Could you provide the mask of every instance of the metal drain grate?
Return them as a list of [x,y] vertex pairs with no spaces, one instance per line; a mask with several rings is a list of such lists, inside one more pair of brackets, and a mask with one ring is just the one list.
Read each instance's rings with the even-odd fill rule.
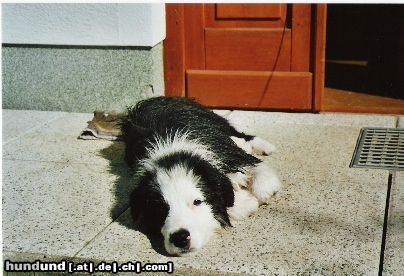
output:
[[365,168],[387,169],[390,170],[404,170],[404,128],[362,128],[356,146],[351,162],[350,167]]

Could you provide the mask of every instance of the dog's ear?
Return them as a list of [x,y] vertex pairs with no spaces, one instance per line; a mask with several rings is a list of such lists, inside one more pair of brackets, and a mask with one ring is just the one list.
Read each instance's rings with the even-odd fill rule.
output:
[[217,174],[217,178],[216,180],[219,185],[219,187],[224,204],[225,208],[221,210],[220,218],[219,221],[222,226],[231,226],[231,224],[230,219],[228,215],[227,210],[228,207],[232,207],[234,204],[234,192],[233,187],[229,179],[224,174],[220,173]]
[[223,196],[223,198],[226,207],[232,207],[234,204],[234,190],[230,180],[223,174],[221,174],[220,181],[221,188]]
[[234,191],[232,185],[230,181],[226,175],[221,172],[206,161],[201,160],[195,163],[195,173],[202,178],[206,185],[201,185],[200,187],[204,194],[208,203],[212,206],[213,212],[216,218],[222,226],[231,226],[230,220],[227,212],[227,208],[234,206]]
[[132,193],[130,198],[131,214],[134,221],[140,221],[142,225],[147,232],[159,232],[165,221],[169,211],[169,207],[162,196],[160,192],[157,188],[157,184],[154,182],[154,178],[152,174],[146,173],[137,180],[137,186]]

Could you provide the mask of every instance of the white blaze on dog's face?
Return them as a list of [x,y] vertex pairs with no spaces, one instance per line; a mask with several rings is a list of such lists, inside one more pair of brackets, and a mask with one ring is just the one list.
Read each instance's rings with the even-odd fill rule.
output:
[[197,250],[204,246],[207,242],[216,228],[220,227],[219,222],[215,219],[210,205],[206,202],[202,191],[197,187],[201,180],[200,177],[194,175],[192,171],[180,165],[168,169],[157,172],[157,180],[163,197],[169,207],[169,212],[161,231],[164,238],[164,245],[169,254],[179,255]]

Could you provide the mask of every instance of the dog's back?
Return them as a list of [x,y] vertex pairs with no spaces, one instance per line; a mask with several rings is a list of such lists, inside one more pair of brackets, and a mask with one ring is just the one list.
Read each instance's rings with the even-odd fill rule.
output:
[[145,146],[158,137],[164,139],[170,139],[170,136],[180,133],[186,133],[189,139],[196,140],[208,146],[216,155],[221,157],[225,172],[234,172],[245,166],[250,166],[260,162],[258,159],[246,153],[237,146],[230,137],[232,136],[241,137],[248,140],[254,137],[237,131],[226,119],[216,114],[212,111],[189,99],[176,97],[155,97],[140,102],[128,109],[127,117],[124,118],[122,125],[123,138],[126,144],[126,160],[131,166],[138,160],[144,158],[146,153]]
[[207,109],[195,102],[186,98],[174,97],[156,97],[141,101],[134,106],[128,109],[128,119],[132,124],[149,129],[161,135],[165,134],[167,129],[184,129],[198,131],[198,130],[207,128],[220,130],[221,132],[231,136],[233,129],[229,124],[226,119],[217,115],[212,111]]

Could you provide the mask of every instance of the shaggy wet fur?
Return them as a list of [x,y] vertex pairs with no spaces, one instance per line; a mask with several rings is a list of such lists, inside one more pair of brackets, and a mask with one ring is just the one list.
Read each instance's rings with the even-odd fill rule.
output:
[[[186,203],[192,212],[204,212],[200,216],[213,229],[216,223],[223,227],[231,225],[227,209],[235,204],[234,185],[227,175],[234,173],[246,173],[246,168],[251,168],[263,162],[239,147],[231,137],[237,137],[249,142],[255,137],[238,131],[224,118],[188,99],[172,97],[157,97],[142,101],[128,109],[127,115],[122,121],[121,127],[125,144],[125,161],[136,170],[135,188],[131,196],[131,209],[133,218],[140,221],[152,231],[160,231],[168,224],[175,207],[169,201],[164,193],[170,184],[162,184],[163,179],[171,179],[176,186],[176,182],[189,182],[189,193],[201,198],[190,199],[193,203]],[[173,234],[169,233],[166,239],[168,244],[173,238]],[[186,251],[170,250],[175,253],[181,253]],[[186,231],[183,226],[177,233]],[[205,209],[199,207],[201,201]],[[199,224],[197,228],[204,228]],[[208,239],[208,235],[201,240]],[[211,221],[210,216],[216,221]]]

